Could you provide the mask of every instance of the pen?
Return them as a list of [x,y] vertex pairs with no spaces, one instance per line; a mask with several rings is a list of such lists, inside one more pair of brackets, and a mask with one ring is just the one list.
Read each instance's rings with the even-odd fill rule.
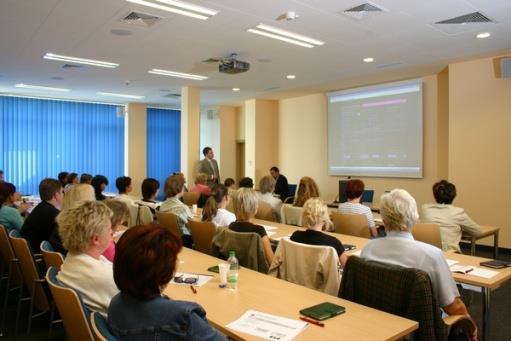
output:
[[324,323],[313,320],[306,317],[300,316],[299,318],[304,321],[321,327],[324,327]]
[[190,285],[190,287],[193,293],[196,294],[197,294],[197,290],[192,286],[194,285]]
[[468,269],[465,273],[466,274],[474,270],[474,268],[470,268],[472,269]]

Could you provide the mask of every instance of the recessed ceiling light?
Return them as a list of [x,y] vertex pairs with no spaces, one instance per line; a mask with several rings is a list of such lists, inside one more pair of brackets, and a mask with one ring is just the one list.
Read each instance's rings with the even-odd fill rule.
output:
[[240,91],[240,88],[232,88],[232,91],[236,91],[234,92]]
[[289,79],[295,79],[296,77],[296,75],[287,75],[286,78]]
[[113,29],[110,31],[113,35],[122,36],[127,36],[132,35],[132,32],[128,30],[122,29]]
[[125,98],[134,99],[143,99],[144,97],[145,96],[138,95],[122,94],[118,93],[102,92],[96,92],[96,94],[104,96],[108,96]]
[[198,19],[205,20],[217,14],[218,11],[204,7],[199,6],[184,2],[180,1],[168,0],[126,0],[126,1],[137,4],[154,8],[178,14]]
[[367,63],[370,63],[374,61],[374,58],[370,57],[366,57],[368,58],[364,58],[363,61]]
[[37,90],[50,91],[67,92],[71,91],[71,89],[63,88],[49,87],[45,86],[31,85],[20,83],[18,84],[16,84],[15,87],[19,88],[23,88]]
[[484,33],[480,33],[476,35],[477,38],[482,39],[487,38],[491,36],[491,33],[489,32],[482,32]]
[[51,53],[47,53],[42,57],[45,59],[74,63],[83,64],[101,67],[111,68],[115,68],[119,66],[119,64],[110,62],[96,60],[80,58],[68,56],[59,55]]
[[324,45],[324,42],[305,36],[291,32],[267,25],[263,24],[259,24],[255,28],[251,28],[246,31],[268,37],[286,42],[304,47],[311,48],[318,46]]
[[173,71],[158,69],[153,69],[148,71],[148,73],[161,75],[173,77],[189,79],[196,80],[204,80],[208,79],[208,77],[199,75],[190,74],[177,72]]

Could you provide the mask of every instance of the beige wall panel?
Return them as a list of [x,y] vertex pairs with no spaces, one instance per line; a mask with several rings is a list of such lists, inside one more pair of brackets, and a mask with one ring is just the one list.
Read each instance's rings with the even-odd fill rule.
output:
[[[141,183],[146,178],[147,170],[146,154],[147,148],[146,138],[147,126],[147,104],[131,103],[127,105],[127,122],[126,147],[127,153],[125,154],[127,169],[127,173],[126,175],[132,178],[133,189],[132,196],[141,196]],[[111,183],[115,183],[115,179],[109,179]]]
[[227,177],[236,178],[236,135],[238,130],[236,116],[237,116],[235,107],[227,106],[219,106],[220,128],[220,145],[221,153],[219,162],[221,179],[222,183]]

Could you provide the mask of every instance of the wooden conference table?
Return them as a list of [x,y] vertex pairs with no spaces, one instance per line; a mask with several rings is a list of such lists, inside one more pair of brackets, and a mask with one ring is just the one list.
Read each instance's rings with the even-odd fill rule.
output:
[[219,278],[217,274],[207,272],[207,268],[218,264],[223,261],[202,253],[186,248],[179,255],[180,262],[177,271],[213,275],[212,279],[202,286],[196,288],[197,294],[193,293],[189,286],[181,285],[168,285],[164,292],[171,298],[197,302],[205,308],[209,323],[226,335],[238,340],[257,340],[257,337],[226,328],[225,326],[238,318],[249,309],[293,319],[298,319],[300,309],[328,301],[346,307],[345,313],[325,321],[325,328],[309,324],[307,328],[298,335],[297,340],[332,340],[336,339],[355,340],[393,340],[398,339],[412,332],[419,327],[417,322],[406,319],[367,307],[310,289],[244,268],[240,268],[240,281],[237,291],[219,288]]
[[[453,277],[456,282],[472,285],[481,288],[483,302],[482,306],[483,310],[483,314],[482,329],[479,334],[483,336],[482,340],[489,340],[490,324],[491,292],[501,286],[502,284],[511,279],[511,268],[505,268],[503,269],[490,269],[498,272],[497,275],[491,278],[485,278],[468,274],[453,273]],[[278,240],[283,237],[288,236],[298,229],[303,229],[296,226],[287,225],[263,220],[255,220],[254,223],[262,225],[276,227],[275,234],[269,237],[274,240]],[[444,252],[445,259],[458,261],[460,265],[480,266],[481,262],[490,260],[490,259],[448,252]],[[353,253],[363,248],[369,240],[364,238],[334,233],[327,233],[337,238],[346,244],[356,245],[357,249],[348,253]]]

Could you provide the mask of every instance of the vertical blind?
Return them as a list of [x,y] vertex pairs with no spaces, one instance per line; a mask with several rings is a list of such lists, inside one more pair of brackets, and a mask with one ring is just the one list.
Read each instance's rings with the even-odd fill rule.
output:
[[164,197],[163,189],[165,179],[174,172],[180,171],[180,146],[181,130],[180,123],[181,113],[177,110],[173,110],[157,108],[147,108],[147,176],[157,179],[160,183],[160,191],[159,200]]
[[55,177],[62,171],[105,175],[109,180],[107,191],[113,191],[115,187],[115,178],[123,174],[124,152],[124,119],[117,115],[118,106],[112,105],[2,96],[0,96],[0,169],[4,169],[6,180],[15,184],[20,192],[28,194],[38,194],[38,183],[45,177]]

